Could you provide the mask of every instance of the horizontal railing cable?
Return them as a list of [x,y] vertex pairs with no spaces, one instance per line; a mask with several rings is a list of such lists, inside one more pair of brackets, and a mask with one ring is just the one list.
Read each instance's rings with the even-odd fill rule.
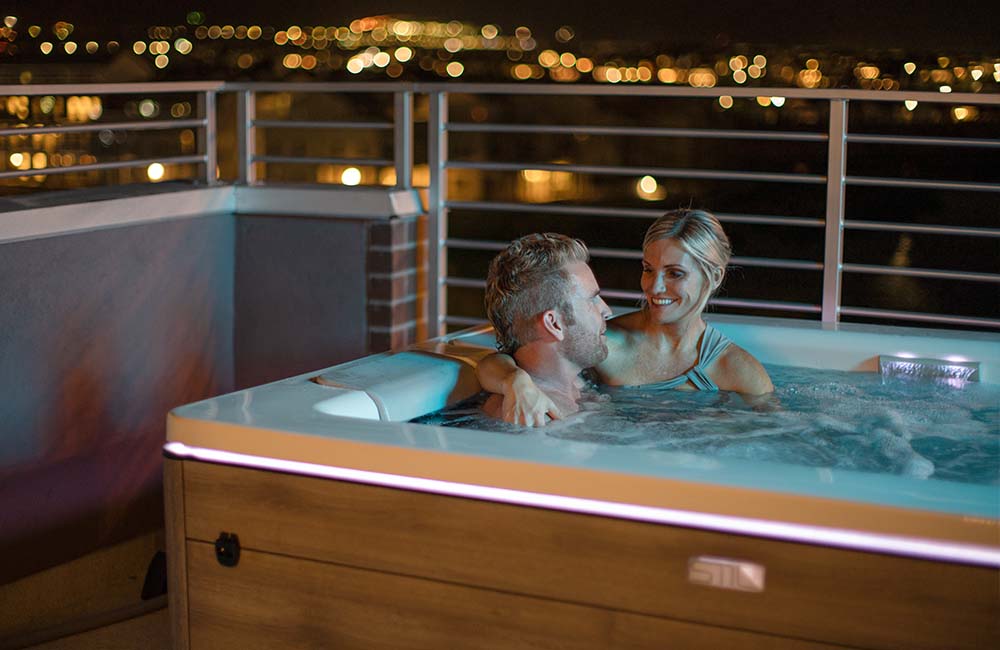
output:
[[963,191],[975,191],[1000,192],[1000,183],[986,183],[924,179],[879,178],[873,177],[847,176],[844,180],[846,184],[856,186],[905,188],[924,189],[937,189]]
[[848,143],[856,143],[898,144],[903,145],[928,146],[972,147],[1000,148],[1000,139],[955,138],[910,136],[901,136],[866,134],[849,134],[845,137]]
[[822,309],[821,305],[783,301],[777,301],[753,299],[713,298],[708,301],[709,305],[738,308],[758,309],[804,313],[813,313],[817,314],[821,313]]
[[252,125],[259,128],[283,128],[322,129],[355,129],[390,130],[394,128],[394,123],[390,122],[333,121],[278,120],[253,120]]
[[965,325],[981,327],[1000,328],[1000,320],[978,317],[946,315],[867,308],[861,307],[841,306],[840,311],[842,315],[873,318],[907,320],[955,325]]
[[600,175],[650,176],[668,178],[706,179],[744,181],[814,184],[824,184],[826,180],[825,176],[812,174],[797,174],[766,172],[753,172],[645,167],[584,165],[576,164],[554,164],[550,163],[449,161],[446,166],[451,169],[472,169],[486,171],[512,171],[535,170]]
[[643,137],[666,137],[704,139],[771,140],[788,141],[812,141],[827,142],[828,135],[823,133],[777,131],[751,131],[686,128],[606,126],[518,124],[465,123],[448,123],[446,129],[453,132],[546,134],[638,136]]
[[[709,299],[709,305],[754,309],[807,313],[819,313],[821,309],[820,305],[782,301],[777,301],[753,299],[718,298]],[[601,296],[606,299],[627,300],[640,301],[643,297],[642,292],[612,289],[601,289]],[[445,285],[452,287],[480,289],[485,288],[485,279],[449,277],[445,278]]]
[[108,131],[132,131],[161,130],[204,127],[207,123],[207,119],[201,118],[189,119],[111,122],[76,125],[28,126],[16,128],[0,128],[0,136],[23,136],[53,133],[82,133]]
[[217,92],[228,88],[228,84],[221,81],[213,81],[199,82],[150,82],[128,83],[87,83],[20,85],[4,84],[0,86],[0,96],[40,96],[44,95],[63,96],[136,94],[194,93],[199,92]]
[[252,156],[251,162],[290,164],[323,164],[346,165],[369,166],[391,166],[394,162],[390,159],[366,159],[323,157],[277,156]]
[[[736,266],[795,269],[796,270],[822,270],[823,264],[819,262],[804,260],[794,260],[736,256],[731,259],[731,263]],[[478,240],[458,238],[450,238],[445,241],[445,245],[449,248],[459,250],[475,250],[500,251],[507,247],[508,243],[494,240]],[[588,247],[592,258],[627,259],[639,261],[643,256],[641,250],[622,249],[598,247]]]
[[905,223],[847,220],[844,224],[845,229],[893,232],[907,232],[996,238],[1000,236],[1000,229],[992,228],[948,226]]
[[11,178],[86,172],[125,168],[132,168],[146,166],[156,163],[165,165],[195,163],[204,163],[208,157],[204,155],[195,155],[191,156],[179,156],[126,160],[110,162],[85,164],[63,167],[49,167],[38,169],[19,170],[0,172],[0,179]]
[[[445,204],[451,209],[462,209],[509,212],[531,212],[539,214],[551,214],[585,216],[638,218],[654,220],[664,213],[664,209],[636,208],[623,208],[591,206],[480,201],[449,201]],[[766,215],[752,215],[716,212],[715,216],[722,222],[785,226],[822,227],[825,223],[823,219],[802,217]]]
[[[784,301],[777,301],[761,299],[742,299],[715,297],[709,300],[708,305],[715,306],[804,313],[821,313],[821,305]],[[604,299],[631,300],[638,304],[644,297],[642,293],[638,291],[607,289],[602,288],[600,293]]]
[[775,259],[769,258],[733,256],[730,260],[730,266],[745,267],[776,268],[786,269],[819,271],[823,270],[824,266],[822,262],[805,260]]
[[448,315],[443,318],[445,325],[455,325],[465,327],[472,327],[484,325],[488,325],[489,323],[485,318],[479,318],[465,317],[452,315]]
[[851,273],[888,275],[953,280],[959,280],[985,282],[1000,282],[1000,274],[977,272],[969,272],[890,266],[843,263],[842,272]]
[[445,284],[449,286],[467,288],[481,289],[485,288],[486,284],[485,280],[480,278],[469,278],[449,277],[451,276],[445,278]]
[[624,300],[634,301],[637,306],[643,298],[643,294],[638,291],[623,290],[615,289],[601,288],[600,294],[603,299]]
[[539,214],[550,214],[588,216],[607,216],[650,219],[654,219],[663,214],[663,210],[642,208],[621,208],[586,206],[485,201],[460,201],[450,200],[446,204],[449,209],[463,209],[508,212],[531,212]]

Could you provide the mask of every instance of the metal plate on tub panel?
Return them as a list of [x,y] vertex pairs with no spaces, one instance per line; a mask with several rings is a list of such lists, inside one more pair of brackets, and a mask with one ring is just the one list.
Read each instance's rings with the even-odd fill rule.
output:
[[698,556],[690,559],[688,565],[688,580],[692,583],[715,588],[751,592],[764,592],[766,571],[764,566],[752,562],[709,556]]

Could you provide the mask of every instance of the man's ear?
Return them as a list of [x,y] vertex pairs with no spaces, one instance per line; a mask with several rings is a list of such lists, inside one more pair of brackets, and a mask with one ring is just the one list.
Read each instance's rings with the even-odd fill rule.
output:
[[565,324],[561,315],[557,310],[552,309],[542,312],[541,319],[543,329],[552,337],[558,341],[562,341],[565,336]]

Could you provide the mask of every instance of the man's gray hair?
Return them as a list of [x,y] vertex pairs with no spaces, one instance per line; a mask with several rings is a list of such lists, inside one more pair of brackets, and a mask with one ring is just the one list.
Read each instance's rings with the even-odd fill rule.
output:
[[511,355],[522,345],[531,341],[533,334],[531,319],[545,310],[558,309],[566,318],[572,318],[570,295],[573,287],[569,273],[564,269],[568,263],[589,261],[589,251],[582,241],[555,233],[535,233],[517,239],[492,260],[486,281],[485,306],[487,316],[495,329],[498,350]]

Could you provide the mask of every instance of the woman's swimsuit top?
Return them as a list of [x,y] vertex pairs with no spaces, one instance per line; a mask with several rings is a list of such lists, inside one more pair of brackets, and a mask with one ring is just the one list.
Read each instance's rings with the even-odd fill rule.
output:
[[698,390],[711,391],[719,391],[718,387],[713,380],[708,377],[705,369],[715,361],[732,342],[731,340],[708,323],[702,336],[697,363],[689,370],[683,374],[665,381],[642,385],[646,389],[672,389],[680,387],[690,381]]

